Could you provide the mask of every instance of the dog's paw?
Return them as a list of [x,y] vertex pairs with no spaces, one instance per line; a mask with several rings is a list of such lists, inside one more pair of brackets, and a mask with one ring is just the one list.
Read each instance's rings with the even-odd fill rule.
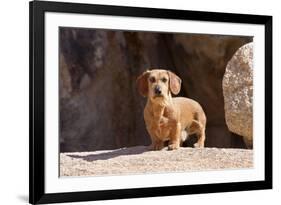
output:
[[163,143],[155,143],[151,144],[148,148],[148,150],[153,151],[162,150],[164,148]]
[[162,143],[157,144],[155,145],[154,150],[162,150],[164,147]]
[[153,151],[154,149],[154,145],[152,144],[150,144],[147,149],[149,151]]
[[200,143],[196,142],[198,143],[196,143],[193,145],[195,149],[196,148],[204,148],[204,144]]
[[168,150],[175,150],[179,148],[179,145],[175,144],[171,144],[169,145],[168,146]]

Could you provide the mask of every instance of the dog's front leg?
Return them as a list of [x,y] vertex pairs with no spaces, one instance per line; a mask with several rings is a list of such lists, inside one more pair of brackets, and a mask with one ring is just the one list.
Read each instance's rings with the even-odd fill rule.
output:
[[170,135],[170,139],[169,143],[168,150],[173,150],[178,149],[180,145],[181,131],[181,124],[177,122],[176,122],[173,129],[171,131]]
[[153,128],[154,129],[148,128],[147,129],[147,130],[151,138],[151,143],[149,147],[149,150],[159,150],[163,149],[164,145],[164,142],[159,139],[156,134],[153,130],[156,130]]

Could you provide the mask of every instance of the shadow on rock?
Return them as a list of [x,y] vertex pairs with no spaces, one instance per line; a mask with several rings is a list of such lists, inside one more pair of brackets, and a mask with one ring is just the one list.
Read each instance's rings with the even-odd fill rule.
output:
[[66,155],[73,158],[79,158],[90,162],[98,160],[106,160],[120,156],[126,155],[135,155],[140,154],[144,152],[149,151],[149,148],[146,146],[138,146],[136,147],[127,148],[123,148],[116,150],[115,150],[108,152],[103,152],[95,154],[91,154],[83,156],[79,155],[71,154]]

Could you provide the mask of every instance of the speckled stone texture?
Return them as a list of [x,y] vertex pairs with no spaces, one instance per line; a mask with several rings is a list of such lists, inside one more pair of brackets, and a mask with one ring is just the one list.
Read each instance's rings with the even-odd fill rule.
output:
[[225,115],[226,123],[230,131],[231,131],[239,135],[243,136],[245,142],[248,147],[252,147],[253,135],[253,43],[249,43],[241,47],[234,55],[227,65],[223,80],[223,87]]

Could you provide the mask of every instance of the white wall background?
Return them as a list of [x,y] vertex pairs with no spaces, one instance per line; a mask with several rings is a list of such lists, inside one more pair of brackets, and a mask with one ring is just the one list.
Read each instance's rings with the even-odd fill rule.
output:
[[[28,0],[15,0],[13,1],[1,1],[0,21],[1,25],[0,38],[0,137],[1,141],[0,146],[0,204],[26,204],[28,199],[28,100],[28,74],[29,70],[28,63],[28,48],[29,44],[28,27]],[[280,86],[281,63],[280,59],[281,51],[281,7],[276,0],[266,0],[262,1],[258,0],[237,0],[233,1],[217,0],[195,0],[191,1],[183,0],[156,0],[152,1],[134,0],[80,0],[80,2],[115,5],[119,5],[149,7],[208,11],[242,13],[273,15],[273,84],[274,88],[273,92],[274,98],[274,142],[273,146],[274,150],[274,190],[227,193],[195,195],[136,199],[91,202],[79,203],[80,204],[115,204],[113,205],[146,204],[154,203],[161,204],[169,204],[173,203],[184,204],[214,204],[218,205],[223,204],[233,205],[245,203],[250,204],[258,203],[263,204],[276,204],[281,198],[280,190],[281,186],[280,177],[280,129],[279,120],[281,100],[280,92],[278,92],[278,86]],[[72,0],[74,3],[78,0]]]

